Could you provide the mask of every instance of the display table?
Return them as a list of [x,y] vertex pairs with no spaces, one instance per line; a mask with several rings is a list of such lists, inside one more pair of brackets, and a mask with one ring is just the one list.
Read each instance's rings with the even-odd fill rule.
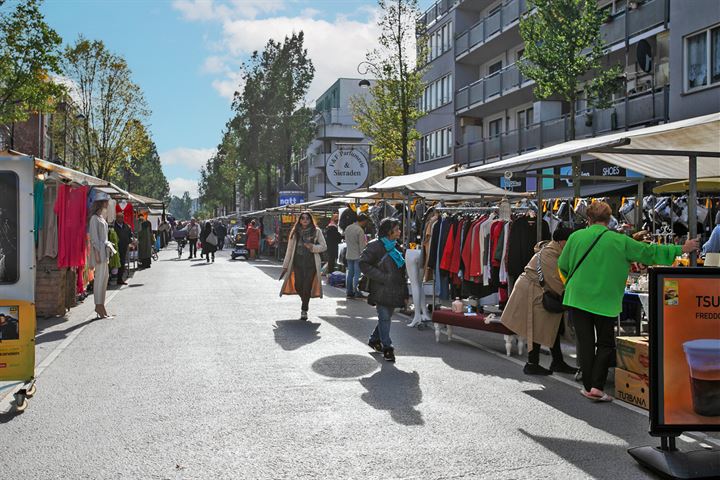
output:
[[445,333],[449,341],[452,340],[453,331],[452,327],[457,326],[472,329],[497,333],[504,335],[506,349],[506,353],[509,357],[512,352],[512,346],[513,340],[517,340],[518,354],[522,356],[524,345],[524,339],[513,332],[500,322],[494,322],[485,323],[485,314],[479,314],[467,315],[463,313],[456,313],[448,309],[434,311],[432,315],[432,320],[435,326],[435,331],[436,341],[439,342],[442,331],[441,325],[446,325]]

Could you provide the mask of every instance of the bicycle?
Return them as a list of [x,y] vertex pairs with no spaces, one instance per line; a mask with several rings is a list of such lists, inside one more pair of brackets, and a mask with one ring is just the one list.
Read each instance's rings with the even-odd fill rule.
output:
[[158,252],[157,248],[153,245],[151,248],[151,257],[153,261],[157,262],[158,260]]
[[184,247],[187,243],[186,239],[176,239],[177,247],[178,259],[181,259],[182,257]]

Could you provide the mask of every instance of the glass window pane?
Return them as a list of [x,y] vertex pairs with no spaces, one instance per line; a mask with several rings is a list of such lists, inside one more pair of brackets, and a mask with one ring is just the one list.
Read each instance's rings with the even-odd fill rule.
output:
[[708,33],[704,32],[687,38],[686,47],[686,63],[687,67],[686,76],[686,84],[688,89],[703,86],[707,84],[707,34]]
[[715,83],[720,82],[720,26],[711,30],[711,83]]
[[18,282],[19,278],[18,237],[19,180],[17,174],[13,172],[5,171],[0,173],[0,208],[0,284],[13,284]]

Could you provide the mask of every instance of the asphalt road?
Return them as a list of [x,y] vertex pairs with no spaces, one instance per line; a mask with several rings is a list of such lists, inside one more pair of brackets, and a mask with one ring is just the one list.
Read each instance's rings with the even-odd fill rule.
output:
[[[270,262],[229,261],[228,252],[219,252],[215,264],[176,259],[174,251],[165,251],[151,269],[136,273],[128,286],[114,292],[107,309],[118,317],[90,322],[91,298],[64,318],[39,322],[38,346],[40,373],[37,392],[25,414],[0,414],[1,478],[88,478],[370,479],[381,478],[434,479],[602,478],[617,479],[650,478],[625,451],[629,447],[656,443],[647,434],[647,417],[615,404],[591,404],[579,395],[578,388],[549,379],[524,376],[519,366],[498,355],[457,342],[436,343],[433,332],[406,328],[404,318],[396,317],[392,333],[398,359],[393,365],[370,353],[365,341],[374,324],[374,310],[361,301],[345,300],[343,291],[325,286],[326,298],[311,301],[310,322],[300,322],[298,297],[279,297],[278,265]],[[475,336],[491,350],[503,351],[502,340],[495,334]],[[9,396],[0,402],[0,411],[8,404]]]

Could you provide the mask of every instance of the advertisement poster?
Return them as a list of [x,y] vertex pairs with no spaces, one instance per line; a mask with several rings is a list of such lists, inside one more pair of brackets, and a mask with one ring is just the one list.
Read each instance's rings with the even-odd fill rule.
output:
[[655,331],[660,338],[653,337],[650,343],[656,342],[654,355],[651,364],[654,382],[653,406],[658,410],[651,413],[658,426],[668,428],[681,427],[683,431],[694,430],[720,430],[720,269],[708,268],[658,269],[654,270],[654,309],[657,313],[657,327]]
[[0,284],[15,284],[18,280],[19,263],[18,254],[18,177],[16,173],[7,171],[0,171],[0,206]]
[[35,359],[34,337],[35,333],[35,313],[32,304],[28,302],[20,302],[16,304],[6,301],[0,301],[0,381],[9,380],[27,380],[33,377],[34,373]]

